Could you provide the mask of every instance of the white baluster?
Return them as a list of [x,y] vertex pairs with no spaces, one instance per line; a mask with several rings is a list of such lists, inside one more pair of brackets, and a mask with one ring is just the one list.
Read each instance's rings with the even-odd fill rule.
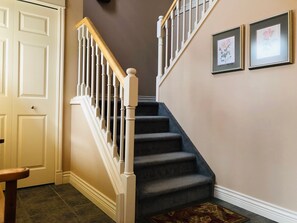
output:
[[95,96],[96,94],[96,98],[95,103],[96,101],[95,108],[95,113],[98,118],[100,114],[99,102],[100,100],[99,96],[100,98],[100,88],[99,90],[100,82],[100,63],[99,48],[96,42],[96,56],[95,54],[96,60],[96,91]]
[[174,19],[173,10],[172,10],[170,15],[171,21],[171,46],[170,59],[170,63],[172,63],[174,54],[173,50],[174,42]]
[[124,98],[124,89],[122,85],[120,87],[120,99],[121,103],[120,114],[120,173],[123,173],[124,171],[124,142],[125,124],[125,115]]
[[106,134],[107,139],[106,137],[107,142],[110,142],[111,138],[110,140],[111,135],[110,126],[111,119],[110,121],[111,113],[111,98],[112,80],[112,74],[110,66],[108,62],[106,67],[107,71],[107,110],[106,127],[107,127],[106,130],[107,136]]
[[175,52],[177,56],[179,49],[179,29],[180,29],[179,27],[180,23],[179,25],[180,21],[180,0],[177,0],[176,9],[177,16],[176,19],[177,24],[176,27],[177,32],[176,33],[176,52]]
[[81,95],[80,86],[81,88],[81,78],[82,72],[81,68],[82,58],[82,27],[79,27],[78,30],[78,71],[77,88],[77,96]]
[[202,16],[204,16],[206,9],[206,0],[203,0],[202,11]]
[[189,26],[188,35],[188,39],[190,37],[192,30],[192,0],[189,0],[189,24],[188,28]]
[[163,33],[162,24],[163,16],[159,16],[159,18],[157,24],[157,30],[158,46],[158,77],[162,77],[163,73]]
[[94,43],[93,36],[91,36],[91,94],[90,101],[91,105],[94,105],[95,99],[94,95],[95,85],[95,58],[96,60],[95,55],[95,48]]
[[195,25],[197,25],[199,21],[199,16],[198,18],[199,14],[199,0],[195,0],[196,2],[196,6],[195,15],[196,13],[195,18]]
[[113,157],[117,157],[118,155],[118,153],[117,148],[118,150],[117,143],[117,133],[118,133],[117,129],[118,111],[118,98],[119,98],[118,94],[119,82],[115,74],[116,73],[113,73],[113,77],[114,99],[114,103],[113,120]]
[[90,34],[88,30],[88,27],[86,33],[87,49],[87,58],[86,75],[86,82],[85,95],[90,96]]
[[186,2],[187,1],[183,0],[183,27],[182,31],[183,29],[182,34],[182,41],[181,46],[183,46],[185,42],[185,34],[186,20],[185,22],[186,18],[185,16],[186,14]]
[[106,89],[105,84],[106,86],[105,79],[105,75],[106,77],[105,71],[106,73],[105,68],[105,59],[103,54],[101,51],[101,66],[102,74],[101,72],[102,79],[101,96],[101,120],[100,118],[101,125],[104,129],[105,127],[105,93]]
[[165,66],[164,73],[168,67],[168,53],[169,47],[168,49],[169,34],[168,24],[168,20],[166,20],[165,25]]
[[161,78],[163,74],[163,53],[163,37],[164,39],[162,24],[163,16],[159,16],[159,18],[157,24],[157,29],[158,47],[158,74],[156,80],[156,95],[157,101],[159,96],[158,95],[159,83]]
[[85,64],[86,66],[86,36],[85,38],[86,32],[86,28],[84,24],[82,27],[82,75],[81,88],[80,93],[81,91],[81,95],[84,95],[85,91],[85,75],[86,69]]

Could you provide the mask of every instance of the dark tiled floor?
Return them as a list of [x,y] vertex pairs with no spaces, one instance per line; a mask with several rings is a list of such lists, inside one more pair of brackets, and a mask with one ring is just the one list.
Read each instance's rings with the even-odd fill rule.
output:
[[[73,187],[69,184],[65,184],[63,185],[49,185],[27,188],[18,190],[17,201],[17,223],[113,223],[115,222],[92,203]],[[225,202],[218,199],[212,199],[212,201],[225,207],[249,218],[251,223],[272,223],[275,222],[265,218]],[[143,219],[138,221],[138,223],[149,223],[149,221]]]
[[27,188],[18,190],[17,199],[17,223],[114,223],[114,221],[110,218],[96,206],[86,198],[72,186],[68,183],[63,185],[49,185]]

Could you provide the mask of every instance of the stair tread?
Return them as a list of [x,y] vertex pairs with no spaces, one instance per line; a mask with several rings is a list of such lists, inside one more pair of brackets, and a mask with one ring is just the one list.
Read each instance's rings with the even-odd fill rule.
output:
[[195,155],[191,153],[185,152],[171,152],[169,153],[165,153],[149,155],[140,156],[136,156],[134,159],[134,163],[135,167],[145,167],[149,166],[162,164],[175,162],[187,160],[195,160]]
[[139,196],[142,199],[150,197],[158,196],[158,195],[170,193],[178,191],[183,190],[197,186],[208,184],[210,184],[212,181],[211,177],[203,176],[205,175],[195,174],[189,174],[191,175],[187,175],[181,176],[165,179],[156,180],[147,182],[140,185]]
[[161,133],[155,133],[139,134],[135,134],[135,141],[148,141],[153,139],[156,140],[165,140],[172,139],[181,138],[180,134],[168,132],[163,132]]

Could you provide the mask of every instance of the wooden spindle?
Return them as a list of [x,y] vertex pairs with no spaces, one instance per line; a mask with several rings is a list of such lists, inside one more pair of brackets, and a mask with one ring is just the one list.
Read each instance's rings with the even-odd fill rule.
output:
[[120,112],[120,173],[123,173],[124,169],[124,142],[125,124],[125,115],[124,98],[124,88],[121,84],[120,89],[120,99],[121,103]]
[[81,89],[80,91],[81,95],[84,95],[85,91],[85,78],[86,66],[85,68],[86,60],[86,28],[83,24],[82,29],[82,73],[81,77],[82,75],[81,84]]
[[107,63],[106,67],[107,75],[106,73],[107,77],[107,110],[106,127],[106,138],[107,142],[110,142],[111,133],[110,128],[111,118],[110,120],[111,114],[111,99],[112,81],[112,74],[110,66],[108,62]]
[[96,59],[96,89],[95,93],[96,97],[95,104],[95,113],[96,117],[99,117],[100,113],[99,103],[100,99],[100,91],[99,87],[100,85],[100,63],[99,48],[96,42],[96,51],[95,55]]
[[113,74],[113,85],[114,99],[113,97],[114,103],[113,120],[113,157],[118,157],[118,153],[117,148],[118,150],[117,143],[117,133],[118,133],[117,129],[118,111],[118,102],[119,96],[118,94],[119,82],[114,72]]
[[95,55],[95,49],[93,36],[91,36],[91,89],[90,89],[91,91],[90,96],[91,94],[90,101],[90,102],[93,107],[95,100],[94,94],[95,86],[95,64],[96,60]]
[[206,0],[203,0],[202,7],[202,16],[204,16],[206,9]]
[[192,0],[189,0],[189,18],[188,33],[188,40],[192,32]]
[[87,46],[86,44],[87,49],[86,56],[87,57],[86,60],[87,60],[86,63],[86,82],[85,95],[90,96],[90,34],[88,30],[88,27],[86,33],[86,38]]
[[158,76],[159,78],[162,77],[163,73],[163,37],[164,39],[163,34],[162,24],[163,16],[160,16],[158,20],[157,27],[157,31],[158,47]]
[[165,66],[164,73],[165,71],[168,67],[168,52],[169,48],[168,47],[169,35],[168,20],[166,20],[165,25]]
[[173,10],[172,10],[170,15],[171,25],[171,45],[170,58],[170,62],[174,61],[173,60],[174,53],[173,49],[174,43],[174,19]]
[[199,21],[199,16],[198,18],[199,14],[199,0],[195,0],[196,2],[195,18],[195,25],[197,25]]
[[182,39],[181,46],[183,46],[185,42],[185,31],[186,33],[185,29],[186,25],[186,20],[185,22],[186,18],[186,15],[185,17],[186,13],[186,2],[187,1],[183,0],[183,20],[182,35]]
[[78,69],[77,86],[77,96],[80,96],[81,94],[81,81],[82,69],[81,65],[82,61],[82,27],[79,27],[78,30]]
[[180,0],[177,0],[176,11],[177,15],[176,20],[176,50],[175,54],[177,55],[179,50],[179,29],[180,29],[179,27],[180,23],[179,25],[180,21]]
[[105,82],[105,75],[106,77],[105,71],[106,73],[105,64],[105,59],[103,54],[101,51],[101,78],[102,82],[101,93],[101,118],[100,120],[102,129],[103,128],[105,128],[105,93],[106,89]]

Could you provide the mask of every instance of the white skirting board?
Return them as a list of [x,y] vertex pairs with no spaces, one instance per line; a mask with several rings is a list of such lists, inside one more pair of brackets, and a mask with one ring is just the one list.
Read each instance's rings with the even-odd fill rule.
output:
[[232,190],[226,188],[218,185],[215,186],[214,196],[217,198],[237,206],[244,209],[265,217],[277,222],[282,223],[297,223],[297,212],[292,211],[266,202],[249,196]]
[[73,186],[92,202],[105,213],[111,218],[115,221],[116,221],[116,203],[107,197],[95,188],[79,177],[70,171],[68,171],[63,173],[63,183],[69,183]]

